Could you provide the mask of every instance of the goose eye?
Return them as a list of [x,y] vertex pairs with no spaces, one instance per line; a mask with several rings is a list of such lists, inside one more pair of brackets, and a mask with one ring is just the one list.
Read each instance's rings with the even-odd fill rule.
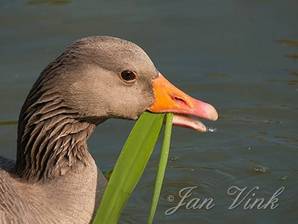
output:
[[132,83],[133,82],[136,80],[136,75],[133,71],[127,70],[126,70],[122,72],[121,75],[121,79],[125,81],[126,82]]

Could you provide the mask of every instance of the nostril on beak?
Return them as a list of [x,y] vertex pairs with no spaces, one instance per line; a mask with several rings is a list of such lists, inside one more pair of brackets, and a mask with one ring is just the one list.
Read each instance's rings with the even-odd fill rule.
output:
[[181,98],[177,96],[172,96],[173,101],[174,101],[178,104],[180,105],[189,107],[188,103],[182,98]]

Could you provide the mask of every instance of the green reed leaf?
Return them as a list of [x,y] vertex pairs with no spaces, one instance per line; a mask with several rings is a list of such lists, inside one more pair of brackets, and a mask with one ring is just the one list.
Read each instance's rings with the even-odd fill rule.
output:
[[160,155],[160,159],[156,178],[152,200],[151,207],[148,219],[148,224],[152,224],[157,207],[159,199],[163,181],[167,164],[169,154],[171,137],[172,130],[172,126],[173,114],[169,112],[166,116],[166,121],[164,135],[161,151]]
[[135,187],[142,175],[156,143],[163,123],[164,114],[153,114],[146,112],[141,115],[141,116],[133,128],[122,150],[114,168],[100,204],[99,208],[94,219],[93,224],[106,224],[104,223],[114,224],[118,223],[121,212]]

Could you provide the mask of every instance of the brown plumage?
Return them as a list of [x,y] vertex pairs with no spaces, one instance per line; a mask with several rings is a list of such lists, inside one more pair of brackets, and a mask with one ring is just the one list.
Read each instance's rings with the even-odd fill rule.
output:
[[[153,103],[152,79],[159,75],[150,59],[142,49],[133,43],[113,37],[90,37],[79,40],[71,45],[56,59],[45,68],[31,90],[22,108],[19,118],[16,163],[0,157],[0,223],[18,223],[22,224],[53,223],[73,224],[89,223],[105,185],[106,181],[88,151],[87,140],[97,125],[111,117],[118,118],[135,119]],[[139,76],[134,86],[124,82],[119,76],[123,70],[132,70]]]
[[71,45],[56,59],[45,68],[33,86],[22,108],[19,118],[17,148],[17,158],[15,162],[0,157],[0,223],[37,224],[89,224],[107,181],[97,167],[94,160],[88,151],[87,140],[97,125],[109,118],[137,119],[140,114],[146,110],[157,113],[164,112],[174,112],[173,123],[180,126],[189,127],[202,132],[207,130],[206,126],[199,121],[194,119],[194,116],[211,120],[216,120],[218,115],[214,107],[204,102],[194,99],[175,87],[159,73],[145,52],[139,47],[131,42],[111,37],[90,37],[79,40]]

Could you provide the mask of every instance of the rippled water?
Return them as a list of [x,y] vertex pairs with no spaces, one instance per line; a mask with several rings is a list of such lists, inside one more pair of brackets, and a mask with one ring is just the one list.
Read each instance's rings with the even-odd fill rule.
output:
[[[38,0],[24,1],[6,1],[0,2],[0,138],[1,154],[14,159],[16,146],[16,126],[13,121],[16,120],[23,101],[37,75],[68,43],[80,37],[91,35],[111,35],[128,39],[141,45],[149,54],[161,72],[177,85],[195,97],[208,101],[217,107],[221,117],[217,123],[207,123],[217,131],[206,134],[197,134],[190,130],[174,128],[171,155],[156,219],[156,223],[278,223],[296,223],[298,216],[298,167],[297,163],[298,149],[298,106],[297,102],[298,90],[298,1],[285,0],[249,1],[153,1],[149,3],[138,1],[105,1],[101,3],[97,1]],[[91,151],[102,168],[108,169],[113,166],[120,149],[134,122],[115,120],[104,123],[99,127],[89,143]],[[149,208],[155,170],[158,160],[157,151],[122,217],[122,223],[145,223]],[[280,195],[278,208],[262,210],[227,209],[233,198],[225,193],[231,185],[250,188],[256,186],[260,187],[256,197],[264,197],[268,200],[278,188],[285,186],[284,192]],[[182,208],[172,215],[166,216],[164,212],[178,203],[179,199],[178,190],[190,186],[199,186],[192,197],[206,198],[211,197],[215,199],[216,206],[211,209],[194,210]]]

